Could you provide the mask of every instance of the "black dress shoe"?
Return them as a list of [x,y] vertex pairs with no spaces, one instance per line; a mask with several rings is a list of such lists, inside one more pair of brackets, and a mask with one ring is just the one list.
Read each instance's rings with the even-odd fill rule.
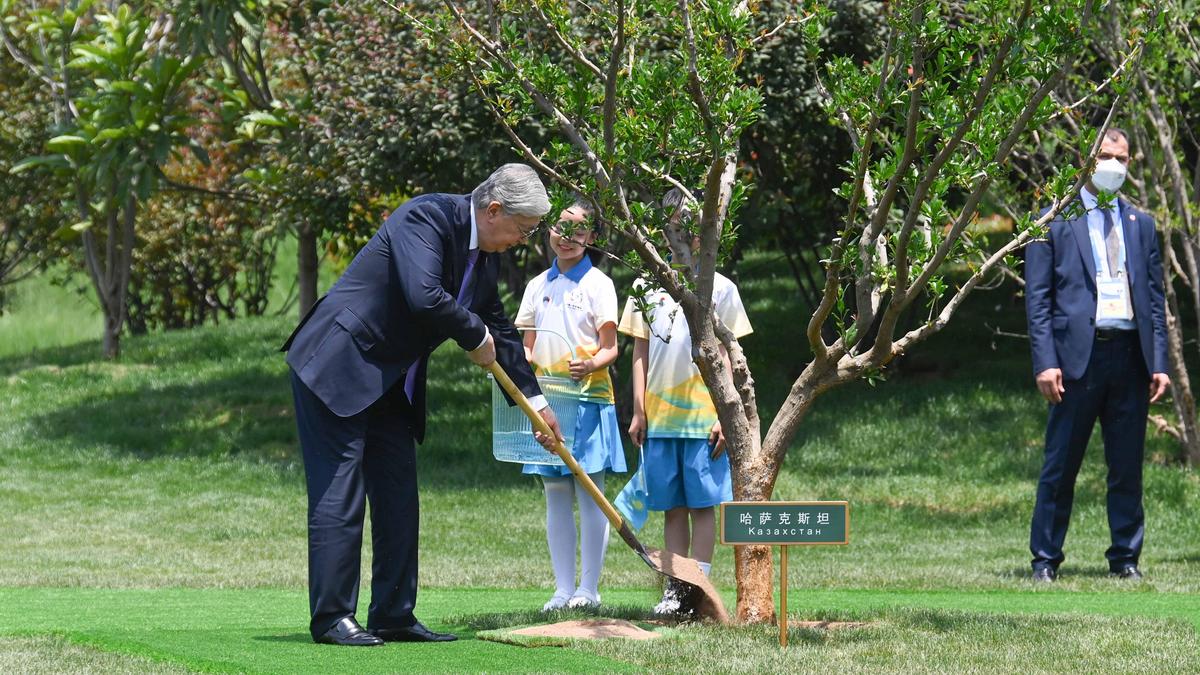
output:
[[376,646],[383,645],[384,641],[363,629],[353,617],[344,617],[337,622],[325,633],[315,640],[317,643],[347,646]]
[[1037,583],[1052,583],[1056,581],[1057,577],[1057,571],[1053,568],[1047,567],[1035,568],[1032,576],[1032,580]]
[[431,631],[418,621],[409,627],[401,628],[389,628],[371,629],[370,633],[380,639],[387,642],[447,642],[457,640],[457,636],[451,633],[439,633]]
[[1111,571],[1111,575],[1119,578],[1123,580],[1140,580],[1144,577],[1135,565],[1130,564],[1124,566],[1118,570]]

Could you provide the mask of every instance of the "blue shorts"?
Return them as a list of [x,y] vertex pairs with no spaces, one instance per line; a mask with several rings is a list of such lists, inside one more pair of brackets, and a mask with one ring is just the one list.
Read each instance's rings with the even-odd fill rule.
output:
[[[627,469],[615,406],[608,403],[586,401],[579,404],[574,434],[572,454],[585,473],[592,474],[606,470],[623,474]],[[521,473],[552,477],[573,475],[565,465],[524,464]]]
[[732,488],[728,455],[724,453],[717,459],[711,459],[711,447],[706,439],[680,438],[647,438],[643,449],[648,497],[648,508],[657,512],[680,507],[697,508],[711,507],[732,499]]

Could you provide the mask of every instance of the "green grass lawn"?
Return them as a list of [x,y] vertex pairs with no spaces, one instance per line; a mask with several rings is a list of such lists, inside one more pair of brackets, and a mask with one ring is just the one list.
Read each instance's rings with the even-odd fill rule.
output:
[[[612,671],[827,672],[934,671],[1089,672],[1124,670],[1132,672],[1193,672],[1200,666],[1200,641],[1195,626],[1179,616],[1200,611],[1200,602],[1193,598],[1171,610],[1146,615],[1101,593],[968,592],[908,593],[871,591],[798,593],[796,609],[800,615],[863,622],[862,627],[832,630],[791,628],[788,650],[780,650],[774,627],[684,627],[655,642],[577,642],[566,648],[531,649],[475,639],[477,631],[543,621],[530,607],[540,603],[542,594],[537,590],[456,588],[423,591],[420,604],[431,626],[459,632],[459,642],[436,645],[393,644],[377,649],[342,649],[312,644],[304,628],[290,619],[307,609],[303,590],[239,589],[0,589],[0,671],[12,672],[28,661],[30,651],[51,658],[87,660],[88,651],[108,670],[279,672],[515,672]],[[609,614],[636,618],[656,596],[645,589],[613,591]],[[564,613],[555,618],[582,618],[584,613]],[[30,670],[59,670],[32,662]],[[37,616],[38,627],[31,631],[30,616]]]
[[[125,340],[120,362],[99,360],[98,325],[76,333],[87,314],[21,303],[0,320],[0,660],[0,671],[252,672],[341,671],[781,671],[1200,672],[1200,529],[1195,513],[1200,486],[1197,474],[1162,462],[1172,453],[1169,439],[1151,436],[1146,477],[1146,581],[1130,585],[1107,578],[1103,460],[1097,439],[1084,464],[1061,582],[1051,589],[1034,588],[1028,580],[1027,534],[1046,411],[1033,391],[1025,343],[991,336],[987,325],[1019,330],[1023,315],[1006,294],[981,295],[958,324],[917,351],[882,384],[853,384],[822,397],[802,427],[776,488],[776,499],[847,499],[851,504],[851,545],[793,549],[788,563],[792,620],[819,618],[865,620],[868,627],[833,631],[794,630],[786,653],[770,627],[683,627],[665,642],[577,644],[565,649],[528,649],[471,639],[434,647],[399,645],[365,652],[313,646],[306,638],[304,490],[283,358],[276,352],[295,317],[271,317]],[[529,622],[553,587],[543,532],[544,507],[539,486],[516,467],[492,461],[485,378],[449,345],[433,358],[431,438],[418,453],[422,501],[421,598],[417,614],[429,624],[464,633]],[[746,340],[767,418],[803,361],[785,304],[790,283],[746,267],[741,284],[757,332]],[[607,607],[637,617],[655,602],[657,577],[614,537],[600,588]],[[720,546],[713,575],[731,607],[734,600],[731,550]],[[650,546],[661,543],[661,520],[652,518],[642,536]],[[612,477],[606,491],[615,496],[624,479]]]

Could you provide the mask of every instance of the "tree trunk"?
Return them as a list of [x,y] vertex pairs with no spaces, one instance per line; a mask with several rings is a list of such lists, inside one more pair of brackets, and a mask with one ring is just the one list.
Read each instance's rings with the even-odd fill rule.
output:
[[[735,546],[735,577],[737,581],[737,595],[736,616],[740,623],[773,623],[777,621],[773,593],[774,574],[771,546]],[[778,467],[771,467],[765,462],[765,453],[757,452],[734,468],[734,500],[739,501],[766,501],[770,499]]]
[[[737,581],[737,597],[736,616],[740,623],[775,623],[777,619],[775,609],[773,591],[774,578],[771,546],[736,546],[735,551],[735,577]],[[731,471],[733,478],[733,493],[735,501],[767,501],[771,499],[775,482],[782,464],[770,462],[770,455],[756,442],[757,438],[752,438],[747,452],[735,447],[730,448]],[[727,434],[727,444],[739,445],[741,440]]]
[[[834,362],[813,360],[794,384],[759,448],[752,453],[731,454],[731,460],[738,460],[732,468],[734,479],[734,499],[740,501],[763,501],[770,500],[790,442],[797,428],[819,395],[830,388],[853,378],[854,374],[841,371]],[[738,586],[737,616],[740,621],[748,623],[772,623],[776,621],[773,592],[773,572],[771,548],[766,546],[738,546],[735,551],[735,567]]]
[[318,270],[317,235],[316,230],[310,223],[304,222],[297,228],[298,242],[297,260],[299,297],[298,302],[299,318],[302,319],[316,302],[317,298],[317,276]]
[[106,311],[104,319],[103,350],[106,359],[114,360],[118,358],[120,354],[120,343],[121,321],[119,316],[114,316]]
[[[1174,289],[1174,276],[1171,265],[1166,265],[1166,279],[1164,286],[1166,297],[1166,315],[1169,362],[1173,403],[1179,422],[1179,439],[1186,462],[1193,467],[1200,466],[1200,432],[1197,428],[1196,401],[1191,388],[1184,355],[1184,344],[1181,324],[1178,313],[1178,299]],[[1167,233],[1165,245],[1171,247],[1171,235]]]

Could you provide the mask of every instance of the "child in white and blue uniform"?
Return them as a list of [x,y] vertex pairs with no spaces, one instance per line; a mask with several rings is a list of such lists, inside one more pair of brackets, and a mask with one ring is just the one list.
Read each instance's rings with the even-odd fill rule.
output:
[[[607,471],[624,472],[626,467],[608,367],[617,357],[616,334],[618,303],[612,279],[592,265],[585,248],[596,239],[585,207],[577,205],[563,211],[558,222],[549,232],[549,243],[557,258],[549,269],[536,277],[527,285],[514,325],[547,330],[524,333],[525,355],[538,375],[569,377],[581,383],[582,393],[572,451],[574,458],[602,491]],[[576,489],[575,480],[565,466],[525,464],[523,473],[541,475],[547,502],[547,537],[557,590],[543,608],[544,612],[567,607],[592,607],[600,605],[598,585],[609,534],[609,523],[590,495],[584,489]],[[579,510],[580,576],[576,587],[576,534],[573,504],[577,501]]]
[[[646,317],[633,297],[629,299],[618,330],[635,338],[631,376],[633,385],[633,414],[629,431],[632,442],[643,449],[648,510],[664,512],[664,547],[670,552],[697,560],[706,576],[710,572],[715,543],[715,506],[733,498],[729,459],[724,450],[724,438],[711,396],[693,359],[690,329],[678,303],[660,288],[645,289],[642,280],[634,283],[653,312]],[[753,332],[738,291],[733,282],[717,272],[713,278],[712,310],[737,339]],[[671,583],[654,611],[658,614],[673,614],[681,610],[679,589]],[[675,212],[672,218],[691,217],[683,194],[674,189],[664,200],[664,206]],[[698,235],[691,242],[694,252],[699,246]]]

